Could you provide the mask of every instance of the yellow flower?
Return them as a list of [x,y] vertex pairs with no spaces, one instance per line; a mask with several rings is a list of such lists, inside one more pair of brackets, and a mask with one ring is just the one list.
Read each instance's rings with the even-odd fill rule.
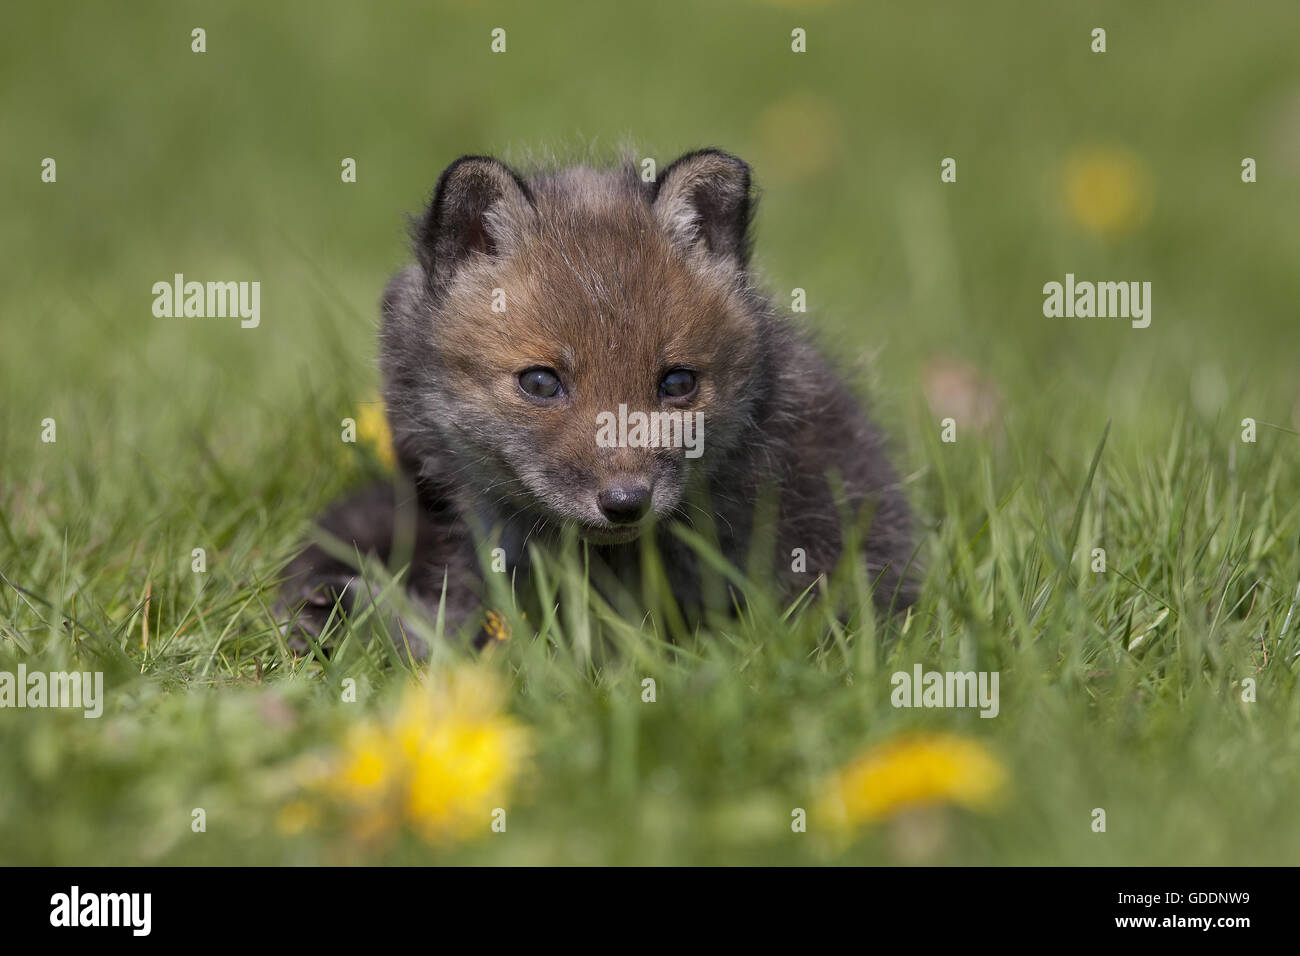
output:
[[509,640],[510,636],[509,624],[503,614],[490,609],[485,612],[483,626],[484,630],[490,638],[496,641],[504,641]]
[[952,804],[983,810],[995,804],[1005,785],[1007,773],[997,758],[978,741],[949,734],[906,735],[871,747],[830,778],[824,791],[822,810],[829,819],[842,826],[874,823],[899,813],[923,807]]
[[347,737],[341,755],[323,781],[323,788],[351,813],[355,832],[366,838],[380,837],[405,823],[431,843],[438,844],[490,832],[493,810],[505,807],[515,782],[524,770],[530,751],[529,731],[501,710],[503,691],[495,675],[477,666],[431,676],[428,686],[415,684],[406,692],[394,716],[358,725]]
[[357,435],[361,442],[370,447],[386,467],[393,468],[395,464],[395,456],[392,445],[391,434],[385,412],[384,402],[376,395],[372,400],[361,405],[356,415]]
[[1153,187],[1146,166],[1136,154],[1124,149],[1095,147],[1074,152],[1065,162],[1063,172],[1065,207],[1070,220],[1085,231],[1103,236],[1114,236],[1134,231],[1146,221],[1153,203]]
[[768,179],[781,182],[805,180],[824,172],[835,164],[839,146],[841,122],[838,115],[829,102],[807,93],[795,93],[782,98],[765,109],[757,120],[756,137],[759,143]]
[[383,727],[372,722],[353,728],[345,745],[346,759],[339,768],[333,780],[336,791],[354,802],[367,802],[386,792],[398,773],[397,756]]

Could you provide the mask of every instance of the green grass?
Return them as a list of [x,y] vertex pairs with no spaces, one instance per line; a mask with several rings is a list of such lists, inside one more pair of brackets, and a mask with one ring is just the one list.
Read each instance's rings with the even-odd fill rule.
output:
[[[24,11],[0,41],[0,112],[5,118],[0,447],[0,668],[104,670],[108,702],[99,721],[68,711],[0,711],[0,863],[300,863],[366,860],[510,863],[898,862],[890,826],[867,830],[847,846],[790,830],[791,809],[814,807],[823,777],[870,744],[913,729],[951,730],[983,740],[1009,768],[1007,800],[992,813],[958,813],[932,859],[946,863],[1296,863],[1300,852],[1290,810],[1300,789],[1300,443],[1296,367],[1300,194],[1294,4],[1260,4],[1250,17],[1227,6],[1097,4],[1077,11],[1007,5],[659,5],[637,18],[601,4],[565,18],[526,4],[479,13],[471,3],[377,15],[348,5],[231,6],[208,11],[145,3],[127,14],[87,3]],[[662,615],[620,614],[587,597],[572,566],[552,568],[562,613],[520,622],[486,663],[512,684],[511,711],[535,731],[535,768],[510,805],[509,832],[433,852],[412,839],[369,857],[329,828],[287,837],[275,827],[298,758],[330,749],[351,724],[388,706],[410,677],[360,626],[329,661],[289,655],[272,614],[275,581],[313,516],[337,494],[383,473],[368,450],[339,443],[338,423],[373,391],[375,304],[387,274],[404,260],[402,222],[458,153],[610,147],[629,136],[663,164],[685,148],[714,143],[749,159],[764,190],[757,257],[773,291],[807,288],[816,335],[848,364],[866,356],[871,393],[924,526],[922,599],[909,618],[885,623],[813,604],[789,619],[768,602],[669,644]],[[1096,237],[1061,212],[1061,164],[1094,144],[1132,150],[1150,177],[1151,215],[1129,234]],[[174,274],[263,281],[263,325],[154,319],[150,286]],[[1065,275],[1154,282],[1153,325],[1043,318],[1041,286]],[[945,444],[921,390],[930,359],[947,354],[978,368],[1001,395],[999,424],[982,432],[959,417],[957,443]],[[919,662],[929,669],[999,671],[1001,714],[892,708],[889,675]],[[492,60],[487,31],[507,26],[511,52]],[[787,53],[791,26],[809,29],[809,55]],[[1108,27],[1110,53],[1087,53],[1088,30]],[[208,27],[209,53],[189,53],[191,26]],[[358,157],[359,183],[339,183],[341,157]],[[941,157],[958,157],[959,182],[939,183]],[[1241,157],[1259,160],[1260,182],[1240,183]],[[58,184],[38,181],[42,157],[58,159]],[[847,580],[835,597],[861,606],[860,582]],[[1244,417],[1261,422],[1257,443],[1240,441]],[[340,684],[357,680],[359,703],[340,703]],[[43,418],[57,420],[57,443],[39,441]],[[658,702],[641,703],[642,678],[656,679]],[[192,808],[207,810],[207,833],[190,831]],[[207,572],[190,570],[194,547],[207,549]],[[1094,547],[1106,549],[1107,572],[1089,570]],[[1095,807],[1107,809],[1107,833],[1090,830]]]

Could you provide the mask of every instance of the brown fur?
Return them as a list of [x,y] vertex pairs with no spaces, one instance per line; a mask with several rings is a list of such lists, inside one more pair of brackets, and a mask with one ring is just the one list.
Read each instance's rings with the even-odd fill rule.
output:
[[[592,541],[591,551],[612,568],[635,574],[639,543],[608,543],[612,530],[595,496],[612,482],[635,480],[653,485],[650,519],[637,528],[655,533],[675,593],[688,607],[700,597],[695,556],[667,529],[674,521],[715,525],[723,553],[743,566],[751,538],[754,505],[765,488],[775,491],[779,507],[773,566],[787,595],[797,594],[840,558],[843,508],[873,515],[863,554],[881,606],[904,606],[915,596],[903,571],[913,548],[909,512],[875,430],[848,389],[757,288],[747,266],[752,203],[749,168],[717,150],[685,155],[648,185],[628,165],[611,172],[576,166],[523,179],[496,160],[468,156],[446,170],[416,234],[417,264],[398,273],[385,292],[380,347],[385,397],[401,471],[414,481],[420,521],[410,592],[426,604],[438,602],[444,571],[449,574],[448,607],[455,621],[471,616],[480,598],[474,540],[504,547],[513,570],[527,567],[527,543],[546,543],[567,526]],[[705,414],[704,454],[692,461],[673,448],[601,448],[595,441],[597,414],[620,406],[649,413],[672,407]],[[362,550],[388,556],[394,499],[372,490],[326,517],[325,527]],[[311,548],[292,567],[292,594],[337,593],[351,571]],[[554,369],[566,386],[563,400],[539,402],[520,392],[518,374],[535,366]],[[693,369],[699,390],[685,402],[666,400],[657,389],[666,369]],[[794,548],[807,552],[807,573],[789,571]],[[496,289],[505,291],[506,313],[491,311]],[[827,473],[835,473],[845,494],[838,498]]]

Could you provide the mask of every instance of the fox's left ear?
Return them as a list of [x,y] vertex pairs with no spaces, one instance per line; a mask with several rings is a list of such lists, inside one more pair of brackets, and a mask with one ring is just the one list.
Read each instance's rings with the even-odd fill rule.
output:
[[464,156],[454,162],[441,174],[428,209],[415,227],[415,251],[432,287],[444,287],[457,269],[477,253],[492,258],[502,253],[523,230],[535,213],[530,189],[520,176],[499,160],[484,156]]
[[749,166],[738,158],[713,148],[686,154],[670,165],[657,180],[653,206],[659,220],[672,239],[684,248],[700,248],[713,256],[734,262],[738,268],[744,268],[749,258],[749,226],[753,209]]

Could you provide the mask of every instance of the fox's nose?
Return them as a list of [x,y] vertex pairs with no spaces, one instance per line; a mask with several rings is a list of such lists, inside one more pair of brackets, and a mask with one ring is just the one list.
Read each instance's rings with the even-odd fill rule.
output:
[[636,522],[647,513],[651,499],[651,488],[643,483],[620,483],[603,488],[597,495],[597,503],[605,517],[614,524],[627,524]]

